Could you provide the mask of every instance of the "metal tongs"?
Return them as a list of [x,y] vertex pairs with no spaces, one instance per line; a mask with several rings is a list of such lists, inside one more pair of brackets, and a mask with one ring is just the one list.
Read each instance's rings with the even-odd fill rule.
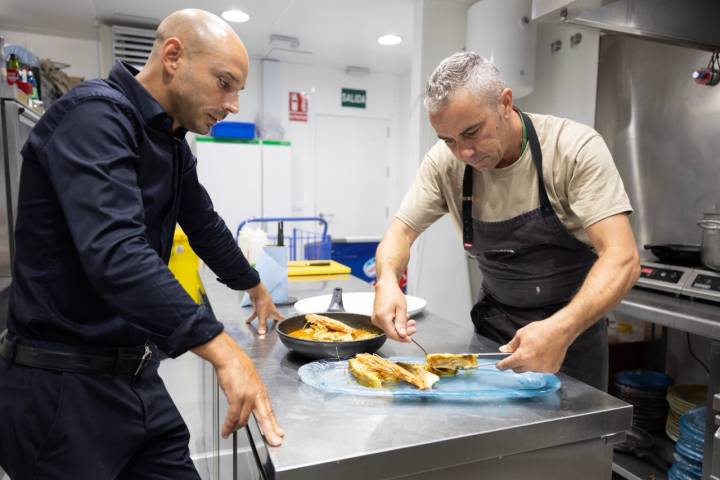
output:
[[411,341],[424,352],[425,357],[429,356],[428,355],[428,353],[425,348],[420,345],[415,339],[411,337]]

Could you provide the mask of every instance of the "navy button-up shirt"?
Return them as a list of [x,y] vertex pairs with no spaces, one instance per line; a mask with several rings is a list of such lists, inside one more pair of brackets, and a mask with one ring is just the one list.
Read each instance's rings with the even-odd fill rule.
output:
[[107,346],[135,346],[151,341],[172,358],[211,339],[223,329],[208,306],[197,306],[177,282],[167,266],[176,222],[184,229],[194,250],[225,284],[235,289],[248,289],[259,284],[258,274],[246,261],[229,230],[213,208],[211,200],[197,178],[196,161],[184,139],[185,130],[171,132],[172,119],[133,76],[138,72],[128,65],[115,64],[108,79],[84,82],[53,104],[33,130],[24,148],[15,236],[15,247],[8,327],[11,333],[27,339],[78,345]]

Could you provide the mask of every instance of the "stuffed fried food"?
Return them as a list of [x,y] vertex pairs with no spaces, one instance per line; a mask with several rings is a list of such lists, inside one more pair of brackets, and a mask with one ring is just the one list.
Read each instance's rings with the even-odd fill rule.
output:
[[458,370],[462,369],[475,368],[478,366],[476,356],[471,354],[460,354],[438,353],[434,353],[426,356],[426,365],[429,371],[441,376],[447,376],[456,375]]
[[352,333],[354,329],[351,327],[339,321],[326,316],[315,314],[308,314],[304,317],[308,323],[312,325],[317,325],[326,328],[327,330],[348,333]]
[[308,314],[304,317],[307,323],[301,328],[290,333],[289,336],[306,340],[323,341],[337,341],[339,342],[361,340],[377,336],[379,334],[368,330],[354,328],[342,322],[322,315],[312,314]]
[[348,362],[349,364],[350,373],[357,379],[359,383],[372,388],[378,388],[387,383],[396,383],[400,381],[404,381],[413,385],[422,390],[430,389],[434,383],[438,381],[439,377],[427,371],[420,365],[414,366],[409,369],[401,366],[395,362],[385,359],[376,355],[360,353],[353,359]]
[[424,383],[432,388],[433,385],[438,381],[439,381],[439,377],[436,373],[429,370],[426,365],[416,364],[413,363],[397,362],[398,365],[407,370],[418,377]]

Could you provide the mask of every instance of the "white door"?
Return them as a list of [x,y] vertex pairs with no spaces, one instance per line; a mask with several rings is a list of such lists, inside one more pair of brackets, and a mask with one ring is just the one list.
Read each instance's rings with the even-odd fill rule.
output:
[[316,115],[314,185],[316,213],[328,220],[330,236],[337,238],[358,237],[381,237],[385,230],[388,213],[389,163],[390,135],[389,120],[335,115]]

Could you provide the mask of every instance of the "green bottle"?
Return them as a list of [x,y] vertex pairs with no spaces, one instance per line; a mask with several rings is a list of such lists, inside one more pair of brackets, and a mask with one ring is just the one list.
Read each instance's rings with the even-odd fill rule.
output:
[[20,63],[15,53],[11,53],[6,65],[7,69],[7,81],[8,85],[12,85],[16,83],[19,79],[18,74],[19,76]]

